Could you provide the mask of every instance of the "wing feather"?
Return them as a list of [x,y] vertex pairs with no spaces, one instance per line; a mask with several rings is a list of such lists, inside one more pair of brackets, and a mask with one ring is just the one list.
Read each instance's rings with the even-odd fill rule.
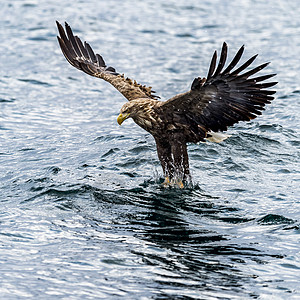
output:
[[251,65],[258,55],[255,55],[253,56],[249,59],[241,66],[235,70],[235,71],[230,74],[233,76],[238,75],[241,71],[245,70],[247,67]]
[[210,79],[212,76],[214,72],[216,65],[217,55],[217,51],[215,51],[212,58],[208,73],[207,78],[208,79]]
[[227,50],[228,48],[226,43],[224,42],[222,47],[221,54],[218,66],[214,74],[214,76],[215,76],[219,75],[223,68],[226,62],[227,56]]
[[[238,76],[245,78],[247,78],[251,76],[265,68],[269,63],[269,62],[267,63],[263,63],[265,64],[260,65],[257,67],[247,72],[240,75]],[[233,75],[237,75],[239,72],[235,74],[231,74]]]
[[97,54],[96,53],[97,63],[99,67],[105,67],[105,63],[101,55]]
[[97,60],[95,55],[92,49],[88,43],[86,41],[85,43],[85,47],[88,53],[88,55],[90,59],[93,63],[97,63]]
[[151,88],[144,86],[133,81],[116,72],[116,70],[112,67],[107,67],[104,60],[101,55],[95,54],[90,45],[86,42],[82,43],[79,37],[74,35],[70,26],[65,22],[65,30],[59,22],[56,22],[59,34],[58,41],[61,49],[65,57],[70,64],[80,70],[92,76],[100,78],[105,80],[111,84],[129,100],[140,98],[150,98],[155,99],[159,98]]
[[232,61],[231,62],[223,72],[223,74],[227,74],[228,73],[235,67],[240,60],[244,51],[244,45],[243,45],[236,54]]
[[252,83],[263,81],[271,78],[277,75],[275,74],[268,74],[270,75],[265,75],[257,77],[250,79],[248,79],[248,82],[254,82]]
[[89,60],[88,52],[87,51],[83,45],[83,44],[79,38],[80,37],[76,36],[74,37],[77,45],[80,51],[81,56],[84,60],[85,59]]
[[[68,41],[70,45],[70,50],[73,49],[77,56],[81,56],[81,53],[77,45],[77,43],[73,34],[71,27],[66,23],[65,24],[66,31],[68,38],[69,39],[67,39],[63,29],[62,25],[61,25],[57,22],[56,22],[58,27],[60,27],[60,29],[59,34],[60,32],[61,37],[64,41]],[[61,35],[61,32],[63,32],[63,35]]]
[[275,98],[272,96],[276,91],[267,89],[277,84],[277,82],[263,82],[275,76],[277,74],[269,74],[251,78],[251,76],[259,72],[266,67],[269,63],[265,63],[243,73],[253,62],[258,55],[254,55],[239,67],[234,70],[235,67],[239,62],[244,51],[244,45],[240,48],[232,60],[222,73],[227,57],[227,44],[223,43],[219,62],[216,69],[217,58],[217,54],[215,50],[210,65],[206,81],[199,77],[194,80],[190,91],[177,95],[165,102],[161,103],[161,109],[170,116],[176,116],[176,123],[177,127],[185,128],[186,142],[197,142],[203,140],[209,131],[225,131],[228,127],[240,121],[248,121],[260,115],[265,108],[265,105],[270,103]]

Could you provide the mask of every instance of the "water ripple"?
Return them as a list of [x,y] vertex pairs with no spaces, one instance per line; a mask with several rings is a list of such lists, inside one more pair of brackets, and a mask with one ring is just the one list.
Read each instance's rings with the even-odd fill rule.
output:
[[[129,1],[100,2],[72,1],[29,1],[2,1],[0,13],[1,37],[4,42],[0,50],[3,60],[0,79],[0,248],[1,280],[0,293],[2,298],[67,299],[290,299],[299,299],[299,157],[299,119],[297,107],[300,86],[298,56],[299,50],[299,4],[278,0],[271,3],[267,1],[216,1],[140,1],[133,4]],[[184,189],[162,187],[163,178],[153,139],[129,120],[119,127],[116,123],[117,115],[125,100],[106,82],[86,76],[69,65],[57,47],[55,19],[69,22],[75,32],[103,56],[108,63],[143,84],[151,85],[164,100],[187,90],[195,76],[205,76],[213,50],[220,48],[224,40],[229,44],[229,60],[241,45],[245,44],[245,59],[258,52],[257,65],[271,60],[268,70],[277,74],[278,83],[276,98],[257,119],[237,124],[230,129],[231,138],[220,144],[188,145],[193,182]]]

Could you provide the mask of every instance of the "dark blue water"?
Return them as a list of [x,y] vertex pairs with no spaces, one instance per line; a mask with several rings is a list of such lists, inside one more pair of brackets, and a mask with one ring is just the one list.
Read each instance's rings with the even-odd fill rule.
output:
[[[0,87],[0,299],[219,299],[300,299],[300,265],[299,112],[300,84],[299,70],[300,38],[300,9],[297,1],[174,1],[54,1],[1,1],[0,20],[1,53]],[[143,84],[151,85],[163,99],[187,90],[195,76],[205,76],[213,50],[221,48],[223,40],[228,42],[230,58],[243,43],[246,48],[245,59],[259,52],[257,63],[271,61],[267,72],[276,72],[278,81],[276,99],[259,118],[247,123],[241,123],[230,129],[231,138],[220,144],[189,145],[190,160],[194,186],[183,190],[162,188],[159,182],[162,174],[152,137],[128,120],[120,128],[115,121],[125,99],[107,83],[88,76],[71,67],[62,55],[56,40],[55,19],[61,22],[68,21],[78,35],[104,56],[108,64]]]

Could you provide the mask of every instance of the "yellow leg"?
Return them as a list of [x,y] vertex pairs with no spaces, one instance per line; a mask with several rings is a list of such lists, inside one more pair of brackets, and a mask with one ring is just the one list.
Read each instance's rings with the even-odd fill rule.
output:
[[170,186],[170,182],[171,184],[169,177],[167,177],[169,176],[165,177],[165,181],[163,182],[163,186],[166,187]]
[[179,180],[177,183],[178,187],[182,189],[183,187],[184,189],[184,185],[182,181],[183,180]]

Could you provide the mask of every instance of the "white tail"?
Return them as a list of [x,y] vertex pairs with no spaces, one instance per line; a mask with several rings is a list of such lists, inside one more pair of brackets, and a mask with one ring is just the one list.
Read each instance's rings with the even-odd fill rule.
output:
[[219,143],[230,137],[231,137],[231,135],[223,134],[225,133],[217,132],[209,131],[208,133],[207,131],[207,136],[209,136],[205,139],[212,142]]

